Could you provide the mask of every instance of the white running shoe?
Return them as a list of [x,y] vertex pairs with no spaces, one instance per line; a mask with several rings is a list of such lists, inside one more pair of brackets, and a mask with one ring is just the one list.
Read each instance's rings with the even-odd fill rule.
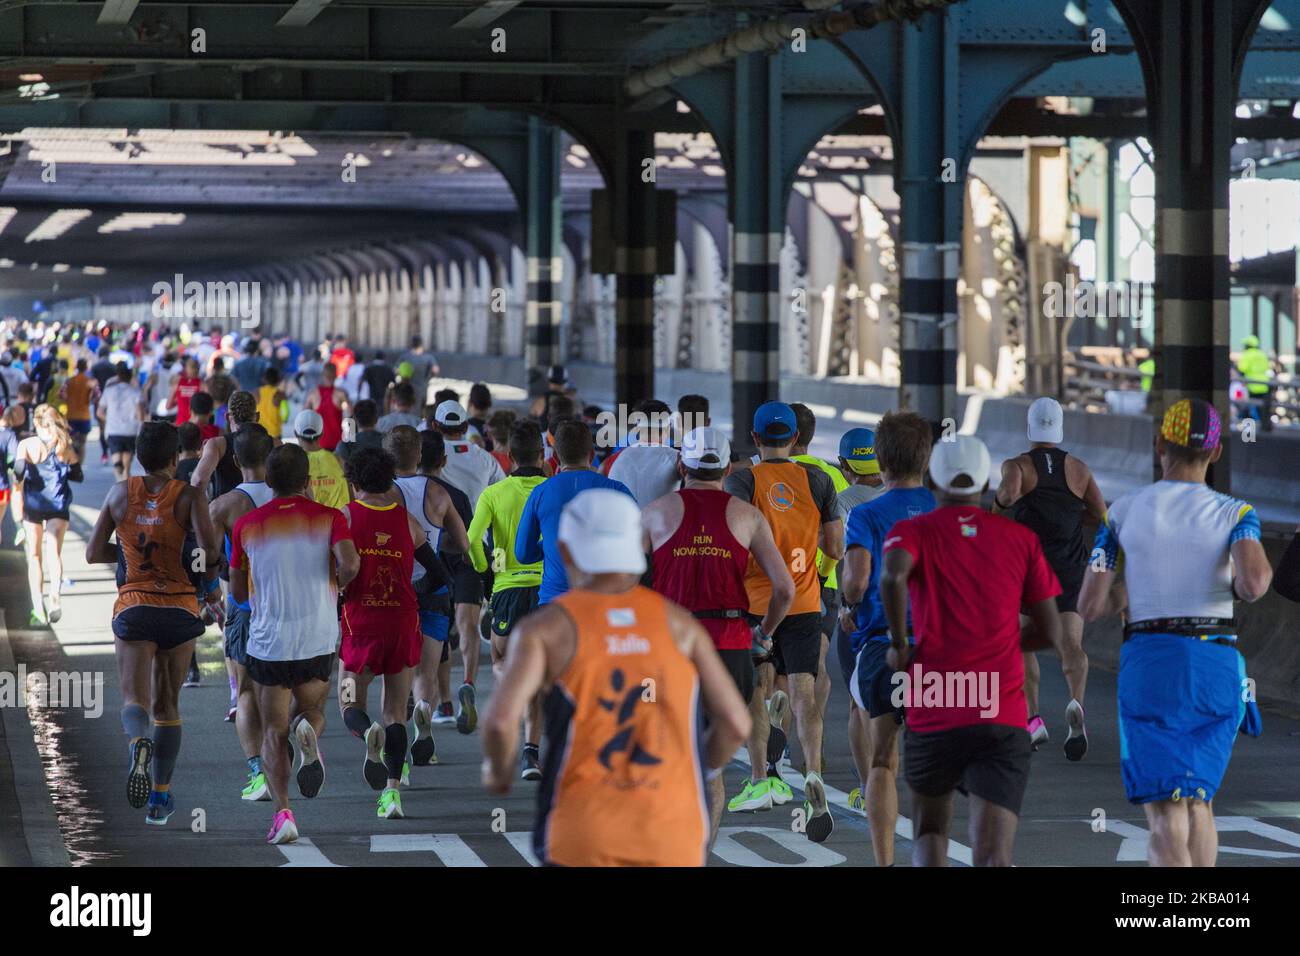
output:
[[377,722],[372,722],[365,735],[366,755],[363,767],[363,777],[373,791],[381,791],[386,788],[388,775],[382,759],[382,752],[385,736],[384,728]]
[[325,774],[315,731],[308,720],[300,719],[293,733],[299,745],[299,756],[300,762],[296,776],[299,789],[303,797],[310,798],[317,796],[323,785]]
[[1064,751],[1068,760],[1075,762],[1082,760],[1086,754],[1088,746],[1083,707],[1077,700],[1072,699],[1066,709],[1066,717],[1069,730],[1069,734],[1064,744]]

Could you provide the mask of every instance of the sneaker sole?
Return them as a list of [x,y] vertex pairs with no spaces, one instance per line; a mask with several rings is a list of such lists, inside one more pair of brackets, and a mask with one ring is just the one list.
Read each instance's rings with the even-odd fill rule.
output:
[[145,821],[146,825],[157,826],[165,826],[168,822],[172,814],[168,812],[167,816],[157,819],[146,816]]
[[141,738],[138,742],[132,767],[128,775],[127,786],[128,803],[134,809],[141,809],[146,806],[152,789],[152,782],[150,770],[153,748],[153,741],[148,738]]
[[265,786],[251,794],[241,794],[241,800],[251,802],[260,802],[270,799],[269,788]]
[[288,824],[275,834],[273,838],[267,841],[271,845],[280,845],[293,843],[297,842],[299,835],[295,825]]
[[819,784],[806,785],[805,792],[811,807],[811,813],[806,825],[806,836],[815,843],[822,843],[829,837],[834,828],[834,821],[828,807],[824,788]]
[[368,729],[366,736],[367,753],[363,765],[363,777],[372,790],[381,791],[387,787],[388,774],[381,758],[382,733],[375,735],[376,739],[372,741],[372,736]]
[[377,815],[381,819],[404,819],[404,813],[399,805],[395,804],[386,813],[382,812]]
[[[297,771],[296,779],[302,797],[310,799],[316,797],[322,788],[325,775],[320,759],[314,731],[307,722],[303,721],[296,732],[301,753],[302,764]],[[301,729],[305,727],[306,733]]]
[[535,768],[525,769],[521,774],[521,779],[528,781],[537,781],[541,780],[542,774],[540,770]]
[[785,752],[788,742],[785,732],[779,727],[772,725],[769,729],[769,734],[767,746],[767,760],[769,764],[774,765],[778,764]]
[[464,736],[473,732],[477,725],[477,716],[474,691],[472,687],[462,687],[458,693],[461,709],[456,718],[457,731]]
[[728,806],[728,812],[741,813],[751,813],[769,811],[773,808],[774,804],[772,799],[769,797],[761,802],[750,805],[744,805],[736,807]]
[[1063,745],[1064,753],[1068,760],[1075,762],[1082,760],[1086,754],[1088,747],[1085,725],[1081,711],[1075,711],[1071,709],[1067,713],[1067,719],[1069,726],[1069,736]]
[[411,746],[411,761],[413,765],[422,766],[436,762],[436,745],[432,737],[432,721],[425,711],[417,708],[413,711],[412,718],[416,731],[416,738]]
[[58,623],[61,619],[62,613],[61,608],[59,609],[51,610],[48,617],[49,623],[53,624]]

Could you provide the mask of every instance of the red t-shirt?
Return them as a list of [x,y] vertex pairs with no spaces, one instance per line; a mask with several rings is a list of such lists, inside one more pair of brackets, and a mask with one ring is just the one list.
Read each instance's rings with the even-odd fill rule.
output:
[[190,400],[202,387],[202,378],[189,378],[182,376],[177,380],[176,391],[177,416],[176,421],[177,426],[184,424],[190,420]]
[[200,430],[202,443],[205,443],[211,439],[222,435],[222,429],[214,423],[209,423],[204,425],[198,426]]
[[903,547],[915,561],[908,585],[916,647],[904,703],[908,728],[925,733],[987,723],[1024,727],[1027,719],[1019,620],[1020,608],[1061,594],[1060,584],[1044,557],[1038,537],[1023,525],[972,506],[946,507],[894,524],[885,538],[883,553]]

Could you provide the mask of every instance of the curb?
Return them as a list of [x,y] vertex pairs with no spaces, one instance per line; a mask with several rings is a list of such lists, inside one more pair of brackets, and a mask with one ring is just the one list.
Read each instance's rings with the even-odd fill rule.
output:
[[[70,866],[70,859],[53,806],[35,736],[25,703],[23,707],[0,707],[0,720],[3,724],[4,738],[9,748],[23,834],[33,866]],[[8,634],[4,611],[0,608],[0,672],[17,673],[16,663]]]

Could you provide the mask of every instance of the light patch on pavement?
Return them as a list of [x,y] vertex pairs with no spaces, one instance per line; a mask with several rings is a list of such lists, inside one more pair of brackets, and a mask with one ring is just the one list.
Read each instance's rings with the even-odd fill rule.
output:
[[[846,862],[847,858],[841,854],[811,841],[803,834],[778,828],[724,826],[719,828],[717,839],[712,852],[725,862],[738,866],[753,867],[827,867]],[[776,862],[766,858],[735,839],[738,834],[755,834],[772,841],[786,851],[798,858],[798,862]]]
[[456,834],[377,834],[370,837],[370,851],[380,853],[407,852],[432,853],[447,867],[487,867],[486,863]]
[[290,844],[281,844],[276,847],[285,857],[288,861],[280,867],[339,867],[331,862],[325,856],[308,838],[300,838],[297,842]]

